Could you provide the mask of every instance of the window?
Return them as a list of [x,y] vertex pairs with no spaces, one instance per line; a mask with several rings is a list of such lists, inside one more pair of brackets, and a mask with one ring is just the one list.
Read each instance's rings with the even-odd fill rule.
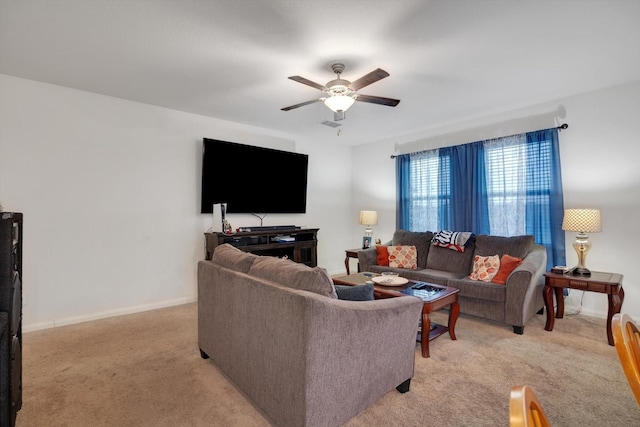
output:
[[561,229],[563,203],[557,129],[545,130],[398,156],[396,162],[396,172],[398,180],[398,228],[415,231],[438,230],[471,231],[478,234],[509,236],[528,234],[534,235],[536,243],[547,246],[548,267],[565,264],[564,233]]
[[[440,165],[437,149],[435,152],[424,152],[416,156],[415,161],[411,162],[410,182],[410,206],[409,206],[411,229],[416,230],[434,230],[438,228],[438,212],[441,206],[450,206],[450,189],[447,181],[442,182],[443,188],[439,187],[441,183],[439,179]],[[441,168],[448,169],[449,163],[446,158]]]

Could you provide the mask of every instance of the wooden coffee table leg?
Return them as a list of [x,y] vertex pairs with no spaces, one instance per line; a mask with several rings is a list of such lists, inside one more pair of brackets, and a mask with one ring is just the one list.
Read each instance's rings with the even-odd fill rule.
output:
[[431,327],[431,323],[428,310],[427,310],[426,303],[423,307],[422,319],[421,342],[421,349],[423,358],[430,358],[429,349],[429,343],[430,339],[429,339]]
[[449,310],[448,327],[448,331],[451,339],[456,341],[455,330],[455,325],[459,315],[459,304],[457,300],[452,303]]

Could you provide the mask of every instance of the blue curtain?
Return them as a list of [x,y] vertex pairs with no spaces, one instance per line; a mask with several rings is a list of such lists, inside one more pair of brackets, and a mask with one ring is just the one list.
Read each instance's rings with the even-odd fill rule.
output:
[[561,227],[564,213],[562,184],[559,149],[558,133],[557,128],[526,133],[526,194],[526,234],[535,235],[537,243],[544,245],[547,249],[547,271],[555,265],[565,265],[566,261],[565,252],[565,234]]
[[410,222],[410,184],[411,180],[410,167],[410,155],[401,155],[396,157],[396,192],[397,196],[396,207],[396,229],[408,229]]
[[[438,156],[437,173],[429,172],[430,168],[422,167],[420,162],[426,162],[424,152],[396,156],[397,196],[397,228],[415,231],[426,231],[416,224],[432,224],[432,231],[444,230],[471,231],[477,234],[492,234],[489,218],[489,192],[486,174],[493,174],[484,158],[489,141],[480,141],[471,143],[427,151]],[[524,213],[524,229],[517,230],[522,234],[534,235],[536,243],[544,245],[547,249],[548,259],[547,264],[548,270],[555,265],[565,265],[565,239],[561,224],[564,211],[558,137],[557,128],[526,133],[516,141],[526,141],[525,157],[516,157],[518,171],[525,174],[524,194],[517,195],[525,200]],[[429,187],[421,184],[425,180],[437,180],[437,194],[429,193],[426,189],[421,197],[420,189]],[[503,203],[504,215],[513,217],[512,204]],[[500,198],[493,195],[492,209],[500,208]],[[505,139],[506,144],[511,144],[511,139]]]
[[[449,157],[448,162],[441,162],[441,164],[447,163],[451,166],[448,168],[450,187],[450,206],[446,206],[448,211],[442,213],[441,229],[471,231],[477,234],[489,234],[489,223],[484,160],[484,148],[482,142],[477,142],[456,146],[439,149],[440,158]],[[439,182],[447,182],[445,178]]]

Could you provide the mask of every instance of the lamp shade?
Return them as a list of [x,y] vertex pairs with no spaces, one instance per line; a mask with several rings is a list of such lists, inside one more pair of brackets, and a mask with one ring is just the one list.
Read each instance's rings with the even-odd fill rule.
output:
[[340,112],[345,111],[349,108],[354,104],[355,100],[352,96],[344,95],[334,95],[325,99],[324,104],[334,112]]
[[601,232],[601,215],[599,209],[565,209],[562,226],[562,230],[569,231],[586,233]]
[[361,211],[360,214],[360,219],[359,223],[366,226],[377,225],[377,211]]

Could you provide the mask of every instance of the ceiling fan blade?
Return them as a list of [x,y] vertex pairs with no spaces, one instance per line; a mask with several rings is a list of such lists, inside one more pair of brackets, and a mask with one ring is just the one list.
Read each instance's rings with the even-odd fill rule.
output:
[[372,96],[359,94],[356,98],[356,101],[372,103],[382,105],[390,106],[394,107],[399,104],[400,100],[396,99],[388,98],[384,97]]
[[340,121],[345,119],[346,117],[346,111],[341,111],[339,112],[334,112],[334,121]]
[[356,91],[377,81],[389,76],[389,73],[379,68],[375,70],[356,80],[349,85],[349,89]]
[[325,86],[324,86],[309,80],[303,77],[299,76],[290,76],[289,79],[293,80],[298,82],[312,87],[321,91],[327,90]]
[[283,111],[288,111],[297,108],[314,103],[319,102],[323,100],[322,98],[317,98],[319,99],[316,99],[308,101],[293,105],[286,107],[280,109]]

